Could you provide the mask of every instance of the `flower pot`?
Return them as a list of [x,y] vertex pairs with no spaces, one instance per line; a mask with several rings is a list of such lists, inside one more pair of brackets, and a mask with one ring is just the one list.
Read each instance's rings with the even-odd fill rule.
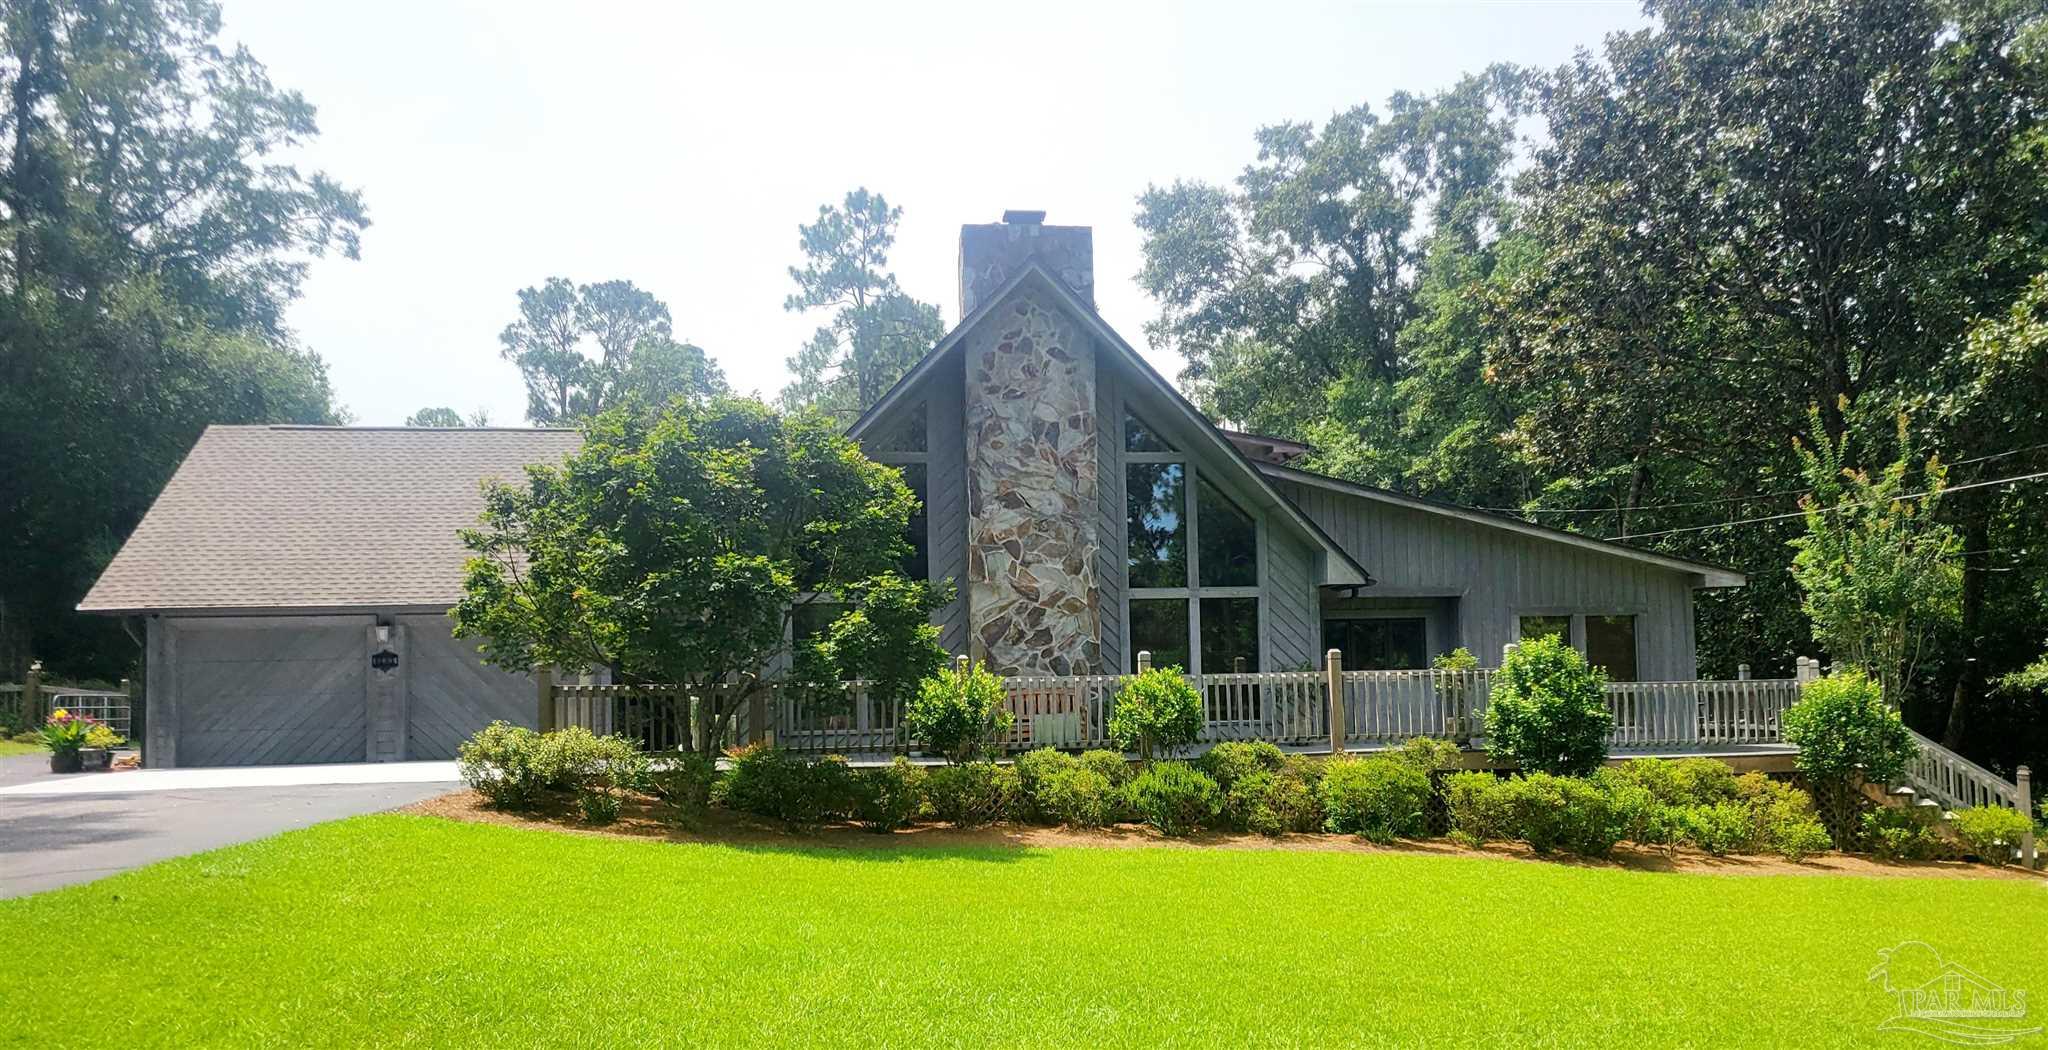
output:
[[78,752],[81,770],[92,772],[103,772],[111,769],[112,751],[106,748],[85,748]]
[[49,759],[52,773],[76,773],[82,771],[82,753],[78,750],[68,750],[66,751],[53,751]]

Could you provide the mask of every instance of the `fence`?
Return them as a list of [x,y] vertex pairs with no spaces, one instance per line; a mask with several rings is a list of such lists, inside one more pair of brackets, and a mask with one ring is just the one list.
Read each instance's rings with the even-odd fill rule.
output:
[[60,709],[90,717],[104,724],[123,737],[132,739],[135,726],[133,686],[129,680],[123,679],[118,690],[100,690],[54,684],[41,681],[41,663],[32,663],[23,683],[0,685],[0,717],[29,726],[39,725],[51,712]]

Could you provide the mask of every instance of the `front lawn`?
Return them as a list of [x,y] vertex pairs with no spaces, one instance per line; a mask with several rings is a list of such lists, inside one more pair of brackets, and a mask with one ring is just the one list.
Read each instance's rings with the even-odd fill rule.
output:
[[0,737],[0,757],[7,757],[42,752],[46,752],[46,748],[40,743],[20,742]]
[[1923,1037],[1878,1034],[1890,1000],[1866,978],[1883,948],[1916,939],[2009,988],[2048,989],[2048,889],[2038,880],[1671,875],[1483,858],[1274,850],[779,848],[671,844],[385,815],[339,822],[26,899],[0,901],[0,943],[21,948],[0,987],[6,1041],[21,1045],[749,1045],[1421,1045],[1861,1045]]

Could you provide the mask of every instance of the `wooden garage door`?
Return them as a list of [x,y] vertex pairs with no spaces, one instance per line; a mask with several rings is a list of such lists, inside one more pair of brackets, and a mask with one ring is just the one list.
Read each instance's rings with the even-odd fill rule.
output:
[[296,620],[289,626],[218,628],[180,626],[177,638],[178,765],[208,766],[362,761],[365,753],[365,626],[370,619]]
[[405,616],[397,621],[405,627],[410,668],[407,674],[407,759],[453,759],[461,742],[494,719],[532,727],[537,724],[536,688],[528,676],[508,673],[484,664],[476,651],[476,640],[453,638],[450,623],[445,617]]

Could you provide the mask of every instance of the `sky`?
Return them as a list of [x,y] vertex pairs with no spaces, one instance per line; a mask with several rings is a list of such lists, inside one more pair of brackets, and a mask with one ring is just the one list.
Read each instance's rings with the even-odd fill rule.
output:
[[[1497,61],[1553,67],[1612,32],[1645,24],[1635,2],[1256,3],[819,4],[674,3],[225,0],[223,37],[247,45],[277,82],[316,104],[321,135],[289,158],[363,191],[371,221],[359,260],[317,259],[289,319],[304,344],[326,358],[337,399],[360,425],[393,425],[425,405],[486,412],[494,425],[521,425],[526,401],[516,369],[499,357],[498,333],[516,317],[516,290],[559,275],[580,283],[626,278],[669,304],[677,336],[706,347],[738,389],[773,396],[787,379],[786,360],[825,317],[785,312],[801,224],[861,185],[904,209],[891,264],[905,290],[957,322],[957,239],[961,224],[996,221],[1006,208],[1047,210],[1047,222],[1094,227],[1098,309],[1135,346],[1157,308],[1133,279],[1141,263],[1134,200],[1148,186],[1185,178],[1227,183],[1255,158],[1254,130],[1281,121],[1312,120],[1401,91],[1430,92]],[[1180,370],[1173,353],[1146,351],[1169,378]]]

